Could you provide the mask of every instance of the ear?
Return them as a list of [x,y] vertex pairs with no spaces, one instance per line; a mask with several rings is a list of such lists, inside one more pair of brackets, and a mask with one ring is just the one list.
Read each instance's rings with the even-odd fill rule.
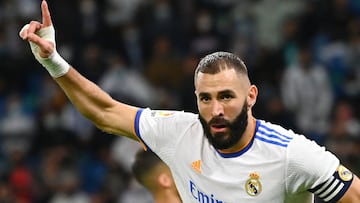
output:
[[166,173],[161,173],[160,175],[159,173],[158,179],[157,177],[158,182],[162,187],[167,188],[171,187],[173,183],[172,178],[173,177],[171,177]]
[[247,99],[248,103],[248,107],[251,108],[255,105],[257,99],[258,91],[257,87],[255,85],[251,85],[249,89]]

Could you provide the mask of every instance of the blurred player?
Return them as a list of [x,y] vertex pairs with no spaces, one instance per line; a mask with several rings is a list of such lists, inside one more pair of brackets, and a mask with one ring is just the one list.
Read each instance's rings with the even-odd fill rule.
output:
[[258,88],[250,83],[246,66],[237,56],[226,52],[217,52],[206,56],[199,62],[194,78],[199,114],[176,111],[158,111],[147,108],[143,109],[116,101],[96,85],[82,76],[57,53],[55,45],[55,34],[47,4],[44,0],[42,6],[42,23],[33,20],[20,31],[20,36],[29,42],[36,59],[43,65],[81,113],[93,122],[98,128],[109,133],[126,136],[140,141],[158,155],[170,168],[182,201],[188,203],[236,203],[240,202],[273,203],[312,203],[315,195],[327,202],[356,203],[360,202],[360,180],[350,171],[342,166],[338,158],[315,143],[291,131],[252,116],[252,108],[257,100]]
[[136,154],[135,162],[132,167],[132,171],[137,181],[150,191],[153,196],[155,203],[182,203],[178,193],[170,170],[168,166],[155,154],[148,150],[147,151],[141,150]]

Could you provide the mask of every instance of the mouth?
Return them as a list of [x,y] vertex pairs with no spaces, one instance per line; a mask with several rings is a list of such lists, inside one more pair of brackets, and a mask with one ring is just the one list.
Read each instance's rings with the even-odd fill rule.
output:
[[227,128],[227,127],[226,125],[222,125],[216,124],[218,125],[211,125],[211,130],[213,133],[217,133],[226,132]]

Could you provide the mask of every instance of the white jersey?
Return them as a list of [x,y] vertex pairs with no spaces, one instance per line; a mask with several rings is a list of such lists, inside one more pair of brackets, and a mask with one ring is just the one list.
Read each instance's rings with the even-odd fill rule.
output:
[[339,165],[339,161],[334,155],[303,136],[281,127],[261,120],[256,120],[256,128],[252,139],[241,151],[229,154],[223,154],[216,150],[207,140],[197,114],[188,113],[179,111],[156,111],[148,109],[140,109],[137,114],[134,126],[135,132],[145,145],[159,156],[170,168],[173,174],[177,188],[183,201],[187,203],[239,203],[243,202],[270,203],[308,203],[313,202],[313,192],[328,202],[336,196],[343,195],[348,186],[339,186],[333,176]]

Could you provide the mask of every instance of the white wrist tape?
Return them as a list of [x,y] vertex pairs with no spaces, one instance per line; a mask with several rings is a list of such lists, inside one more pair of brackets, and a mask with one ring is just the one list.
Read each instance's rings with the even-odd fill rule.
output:
[[54,50],[54,52],[47,58],[42,58],[39,60],[38,61],[46,68],[49,73],[53,78],[57,78],[62,76],[66,74],[69,70],[70,69],[70,65],[60,56],[56,50]]
[[[54,43],[54,50],[52,54],[47,58],[44,58],[39,55],[40,49],[40,47],[36,44],[32,42],[29,42],[33,54],[39,63],[43,65],[45,67],[52,77],[57,78],[62,76],[68,72],[70,68],[70,65],[60,56],[56,50],[55,35],[55,31],[53,26],[49,26],[49,27],[42,28],[35,33],[41,38],[49,41],[53,43]],[[30,24],[27,24],[21,29],[20,34],[26,29],[28,29],[29,25]]]

